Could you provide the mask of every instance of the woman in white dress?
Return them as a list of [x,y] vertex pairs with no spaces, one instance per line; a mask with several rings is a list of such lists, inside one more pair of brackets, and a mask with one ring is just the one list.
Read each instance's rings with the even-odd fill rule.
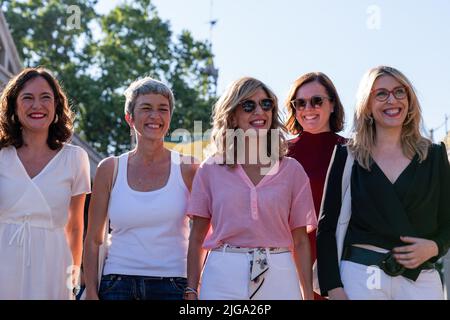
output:
[[86,192],[90,192],[89,164],[87,154],[83,149],[66,143],[72,135],[73,123],[73,115],[69,107],[67,99],[56,79],[47,70],[40,68],[27,68],[9,81],[0,98],[0,270],[0,299],[73,299],[73,288],[81,261],[82,253],[83,213]]

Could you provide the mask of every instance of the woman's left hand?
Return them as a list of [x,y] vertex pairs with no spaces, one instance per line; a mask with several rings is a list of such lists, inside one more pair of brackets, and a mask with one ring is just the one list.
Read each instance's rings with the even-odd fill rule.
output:
[[437,245],[434,241],[426,239],[421,238],[401,236],[400,239],[404,242],[410,244],[408,245],[399,247],[395,247],[392,251],[394,252],[394,257],[398,263],[404,266],[405,268],[412,269],[416,268],[434,256],[438,255],[438,249]]

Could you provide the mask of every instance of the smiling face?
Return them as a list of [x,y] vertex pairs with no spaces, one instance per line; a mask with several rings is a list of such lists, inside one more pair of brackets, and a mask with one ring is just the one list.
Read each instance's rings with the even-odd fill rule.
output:
[[320,107],[316,106],[316,107],[311,106],[311,97],[318,96],[330,98],[324,86],[318,82],[314,81],[315,82],[310,82],[303,85],[298,89],[296,94],[295,99],[302,99],[308,101],[305,110],[296,110],[295,113],[296,120],[300,123],[304,131],[315,134],[318,133],[330,131],[330,123],[329,125],[330,116],[333,111],[333,102],[328,99],[323,99],[323,103]]
[[133,117],[130,117],[128,113],[126,119],[130,126],[133,127],[138,136],[149,139],[156,140],[162,140],[166,134],[169,128],[171,115],[170,113],[169,100],[161,94],[145,94],[137,97]]
[[53,91],[48,83],[44,78],[39,76],[26,82],[23,88],[19,93],[16,100],[16,113],[18,120],[22,126],[22,130],[35,132],[48,131],[49,127],[55,118],[55,99]]
[[244,100],[251,100],[256,102],[256,107],[253,111],[249,112],[244,111],[244,108],[240,105],[237,106],[234,115],[233,120],[235,127],[242,129],[244,132],[251,128],[257,132],[262,129],[268,130],[271,126],[272,120],[273,109],[266,111],[263,110],[260,104],[261,100],[270,98],[263,89],[258,89],[255,93],[246,99]]
[[[395,88],[396,89],[405,87],[400,82],[390,75],[383,75],[376,79],[372,88],[372,91],[369,102],[369,107],[377,127],[386,128],[391,128],[402,127],[407,115],[409,102],[407,95],[401,99],[394,97]],[[380,89],[385,89],[391,92],[385,101],[380,101],[375,98]]]

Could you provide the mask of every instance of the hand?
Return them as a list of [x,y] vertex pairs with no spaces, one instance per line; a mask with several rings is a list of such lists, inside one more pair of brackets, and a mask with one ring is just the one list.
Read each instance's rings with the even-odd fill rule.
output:
[[302,293],[304,294],[303,299],[304,300],[314,300],[314,294],[312,290],[307,293]]
[[329,300],[349,300],[348,296],[347,295],[342,287],[338,287],[328,291]]
[[85,278],[84,273],[81,269],[80,271],[79,280],[80,278],[79,285],[81,286],[85,286]]
[[438,246],[434,241],[426,239],[413,237],[409,237],[401,236],[400,239],[404,242],[410,244],[408,245],[394,248],[392,251],[394,252],[394,257],[398,263],[409,269],[414,269],[418,267],[425,262],[431,258],[438,255]]
[[93,290],[87,290],[87,288],[85,288],[86,292],[85,300],[99,300],[98,294],[97,291]]
[[185,293],[184,296],[184,300],[198,300],[197,294],[196,294],[193,292],[187,292],[189,293]]

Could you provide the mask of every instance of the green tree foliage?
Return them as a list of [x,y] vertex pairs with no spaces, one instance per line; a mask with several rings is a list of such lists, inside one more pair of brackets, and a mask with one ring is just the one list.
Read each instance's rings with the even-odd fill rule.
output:
[[[209,126],[211,107],[215,98],[213,91],[215,85],[211,70],[213,56],[208,43],[194,40],[190,32],[185,30],[175,38],[171,32],[169,22],[160,19],[156,9],[150,0],[127,1],[119,5],[104,16],[97,14],[93,8],[98,0],[40,0],[26,1],[4,0],[2,7],[25,66],[42,65],[54,71],[62,82],[77,113],[76,131],[97,150],[105,154],[120,153],[130,147],[129,129],[124,120],[123,108],[124,104],[123,90],[137,78],[149,75],[164,81],[170,85],[175,95],[176,105],[170,129],[184,128],[192,131],[195,120],[201,120],[205,131]],[[79,6],[81,14],[80,28],[71,28],[66,22],[70,15],[66,9],[71,5]]]

